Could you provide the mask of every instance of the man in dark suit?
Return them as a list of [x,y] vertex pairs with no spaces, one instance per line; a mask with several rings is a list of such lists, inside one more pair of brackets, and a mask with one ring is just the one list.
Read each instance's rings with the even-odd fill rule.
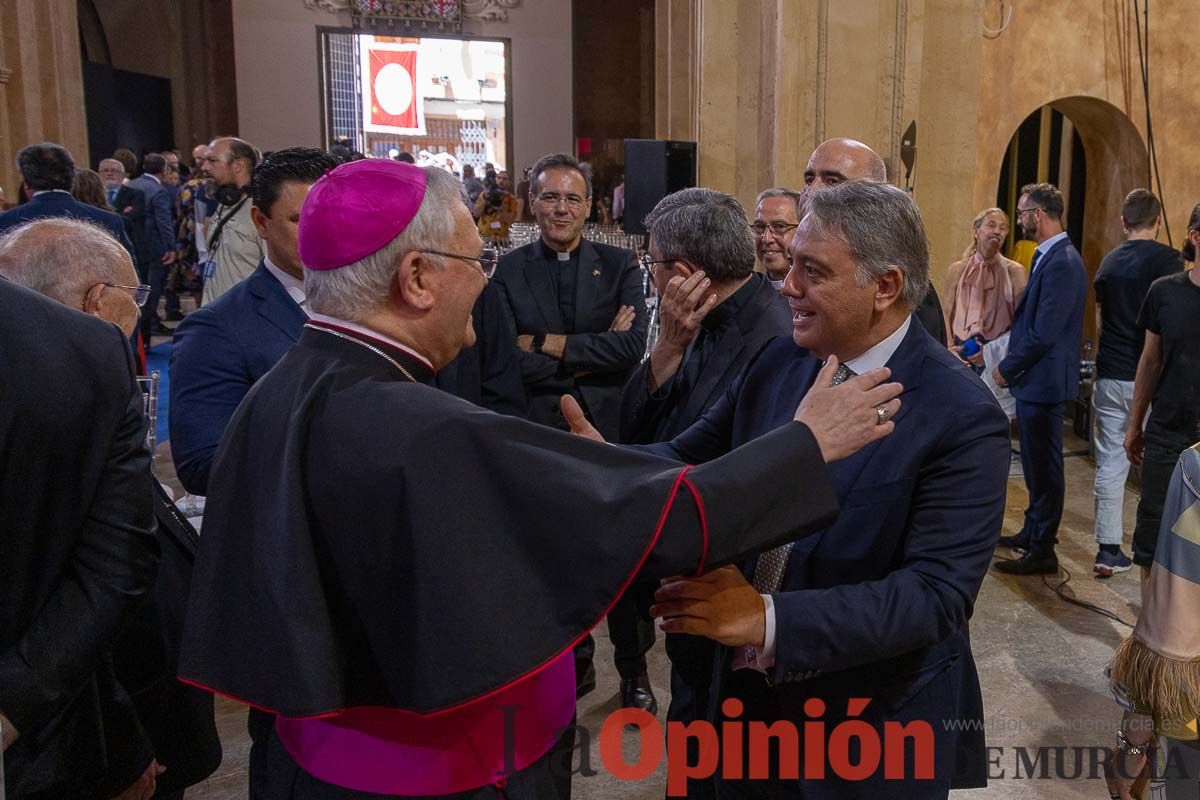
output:
[[[647,262],[658,293],[660,332],[648,360],[634,371],[622,394],[621,442],[641,444],[668,441],[683,432],[716,402],[744,366],[770,338],[791,332],[791,312],[766,275],[754,272],[756,242],[741,206],[734,197],[708,189],[685,189],[661,200],[647,218],[649,241]],[[654,713],[656,702],[646,674],[645,655],[654,644],[654,626],[647,613],[652,587],[641,587],[624,595],[609,614],[608,623],[621,684],[622,705],[643,707]],[[666,644],[673,663],[670,720],[695,720],[694,694],[707,689],[712,653],[711,643],[695,637],[670,636]]]
[[1008,354],[996,367],[992,376],[1000,387],[1009,387],[1016,401],[1021,463],[1030,498],[1021,532],[1001,538],[1000,544],[1027,551],[1018,559],[996,563],[997,570],[1011,574],[1055,574],[1059,569],[1054,547],[1064,505],[1065,479],[1062,451],[1065,405],[1077,395],[1080,367],[1080,347],[1087,280],[1087,274],[1080,255],[1063,230],[1064,197],[1056,187],[1042,183],[1023,187],[1018,204],[1017,221],[1028,238],[1038,240],[1029,281],[1014,312]]
[[621,389],[644,355],[648,322],[641,273],[633,252],[584,240],[582,230],[591,208],[591,178],[571,156],[553,155],[542,158],[533,168],[529,200],[542,233],[539,240],[502,256],[494,279],[514,320],[522,375],[530,400],[530,420],[566,430],[558,404],[562,394],[573,394],[600,432],[614,440],[618,437]]
[[[668,583],[659,590],[651,613],[665,618],[664,631],[706,636],[724,645],[714,665],[709,717],[715,721],[742,703],[741,720],[785,721],[797,726],[801,753],[814,716],[830,731],[851,715],[868,724],[883,742],[886,722],[928,724],[927,745],[905,758],[902,779],[885,779],[882,764],[872,760],[862,780],[851,781],[830,769],[822,780],[806,767],[804,779],[783,777],[773,756],[771,781],[716,781],[718,797],[838,798],[864,796],[906,799],[946,797],[950,790],[987,782],[980,687],[969,644],[968,624],[1003,518],[1008,466],[1008,420],[982,382],[911,318],[928,285],[928,247],[917,207],[903,190],[876,182],[853,181],[809,195],[807,213],[793,239],[792,266],[782,290],[794,314],[792,342],[779,338],[766,346],[705,416],[670,443],[647,446],[650,451],[691,463],[708,461],[787,422],[786,409],[812,388],[824,363],[833,382],[884,365],[904,388],[893,434],[830,468],[842,510],[825,532],[766,552],[750,563]],[[916,767],[932,767],[931,779],[916,780]]]
[[[198,536],[155,481],[154,510],[161,558],[151,597],[139,605],[110,649],[116,679],[132,701],[141,729],[145,731],[155,760],[168,770],[157,777],[158,797],[171,798],[206,777],[220,764],[221,748],[215,725],[211,695],[176,681],[179,638]],[[48,218],[28,223],[5,234],[0,243],[0,276],[49,298],[113,324],[131,337],[139,320],[137,300],[148,292],[148,287],[137,287],[136,274],[129,254],[110,234],[89,223],[65,218]],[[136,751],[141,746],[129,739],[121,745]],[[155,774],[147,774],[142,784],[149,785]]]
[[25,222],[48,217],[68,217],[94,222],[108,231],[136,258],[132,244],[125,232],[122,220],[118,215],[75,200],[70,194],[74,184],[76,167],[69,151],[57,144],[47,142],[29,146],[21,150],[17,160],[23,181],[23,189],[32,197],[28,202],[0,214],[0,234]]
[[145,212],[141,218],[145,248],[138,255],[138,271],[142,282],[151,286],[150,298],[143,307],[141,330],[144,341],[149,343],[151,335],[168,335],[172,332],[163,325],[157,313],[166,275],[175,258],[175,242],[172,195],[164,185],[166,162],[162,156],[152,152],[143,159],[143,174],[129,182],[129,187],[142,192],[145,198]]
[[[186,491],[206,496],[212,462],[227,424],[254,383],[269,371],[298,340],[307,319],[302,265],[297,250],[297,226],[302,206],[313,183],[338,165],[337,159],[325,151],[309,148],[290,148],[274,152],[257,166],[250,184],[251,216],[258,234],[266,246],[266,255],[255,272],[217,299],[188,315],[175,330],[170,367],[170,439],[178,476]],[[250,797],[259,797],[265,788],[265,744],[273,725],[272,715],[251,710],[247,724],[253,741],[250,758]]]
[[124,166],[118,159],[107,158],[100,161],[97,169],[104,186],[108,203],[123,220],[125,230],[133,246],[135,254],[144,250],[145,246],[142,236],[142,220],[145,213],[145,197],[143,193],[129,186]]
[[0,279],[0,359],[17,379],[5,381],[0,417],[0,541],[0,608],[0,727],[8,797],[113,797],[137,782],[148,797],[158,770],[128,695],[116,681],[110,651],[119,631],[152,583],[158,559],[142,393],[134,381],[133,361],[125,335],[113,326]]
[[[528,200],[542,232],[539,240],[502,257],[494,278],[517,335],[518,358],[529,401],[529,420],[567,430],[559,402],[563,394],[571,394],[603,435],[614,441],[619,435],[621,391],[629,375],[645,354],[648,323],[641,270],[632,251],[587,241],[581,235],[592,206],[591,172],[569,155],[557,154],[543,157],[533,166]],[[580,697],[595,688],[594,641],[590,635],[577,647],[577,687]]]

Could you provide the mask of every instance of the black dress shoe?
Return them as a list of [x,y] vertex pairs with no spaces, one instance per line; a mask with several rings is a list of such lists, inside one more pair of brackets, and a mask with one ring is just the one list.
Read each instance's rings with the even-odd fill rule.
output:
[[1029,538],[1023,534],[1015,534],[1017,535],[1000,536],[998,544],[1002,547],[1006,547],[1012,549],[1018,549],[1027,550],[1029,546]]
[[589,663],[583,674],[577,676],[577,700],[581,698],[594,690],[596,685],[596,675],[594,665]]
[[994,565],[997,571],[1008,574],[1019,575],[1057,574],[1059,567],[1058,561],[1055,555],[1036,555],[1032,553],[1028,553],[1019,559],[996,562]]
[[640,708],[653,715],[657,714],[658,704],[646,673],[643,673],[632,679],[622,679],[620,684],[621,704],[622,708]]

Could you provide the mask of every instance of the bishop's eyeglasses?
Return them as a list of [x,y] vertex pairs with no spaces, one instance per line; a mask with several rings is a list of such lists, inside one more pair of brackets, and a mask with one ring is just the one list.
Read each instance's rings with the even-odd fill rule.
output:
[[485,247],[479,257],[475,257],[435,250],[425,249],[417,252],[477,263],[487,278],[491,278],[497,265],[499,256],[495,248]]

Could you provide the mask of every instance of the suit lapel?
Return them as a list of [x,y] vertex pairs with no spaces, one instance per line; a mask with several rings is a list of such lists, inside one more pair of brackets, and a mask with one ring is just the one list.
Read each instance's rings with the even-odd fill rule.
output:
[[1037,285],[1039,285],[1052,257],[1062,245],[1070,240],[1065,239],[1058,242],[1041,256],[1038,260],[1037,269],[1033,270],[1026,287],[1021,296],[1014,310],[1014,319],[1021,310],[1025,304],[1026,299],[1032,294],[1031,290]]
[[[889,382],[902,383],[901,406],[893,420],[899,426],[912,407],[905,400],[920,382],[924,364],[928,334],[918,321],[913,319],[907,332],[899,347],[887,363],[892,372]],[[827,466],[828,473],[840,500],[844,500],[852,489],[856,487],[865,468],[876,454],[885,440],[877,440],[847,458]],[[803,563],[818,546],[829,528],[818,533],[797,541],[791,550],[783,578],[785,586],[788,578],[798,575]]]
[[601,278],[599,255],[594,246],[586,240],[581,243],[576,280],[575,305],[575,324],[576,332],[590,331],[589,321],[596,309],[597,292]]
[[558,334],[565,332],[563,323],[551,277],[548,272],[549,267],[540,257],[541,242],[536,241],[529,245],[523,270],[523,275],[531,295],[543,319],[547,332]]
[[261,263],[246,287],[257,300],[256,309],[259,314],[270,322],[293,341],[297,341],[305,323],[307,316],[273,275],[272,276]]

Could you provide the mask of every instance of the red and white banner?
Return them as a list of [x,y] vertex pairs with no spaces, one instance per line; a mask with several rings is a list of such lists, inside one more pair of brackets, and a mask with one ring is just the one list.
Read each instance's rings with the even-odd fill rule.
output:
[[362,37],[360,45],[363,107],[363,127],[364,131],[419,136],[425,136],[424,105],[419,78],[419,44],[376,43],[372,37]]

